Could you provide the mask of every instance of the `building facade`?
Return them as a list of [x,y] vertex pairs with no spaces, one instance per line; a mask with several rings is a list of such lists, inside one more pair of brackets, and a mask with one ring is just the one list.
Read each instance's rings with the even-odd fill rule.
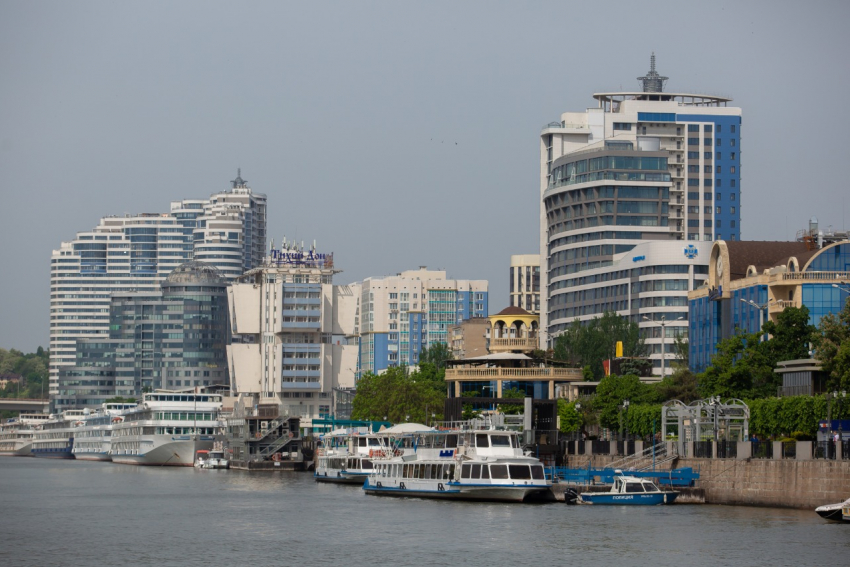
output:
[[453,359],[459,359],[484,355],[488,353],[489,341],[489,320],[484,317],[474,317],[458,324],[451,326],[449,330],[449,346]]
[[540,254],[528,254],[526,255],[512,255],[510,261],[510,306],[518,307],[535,314],[539,313],[540,307]]
[[776,322],[779,314],[787,307],[808,307],[811,324],[817,326],[824,315],[841,311],[850,294],[850,242],[844,232],[835,242],[823,241],[813,246],[811,242],[734,242],[718,241],[713,244],[710,254],[707,284],[689,294],[689,364],[692,371],[701,372],[707,368],[716,352],[716,343],[738,332],[757,333],[768,319]]
[[332,255],[293,247],[273,250],[262,266],[251,270],[239,278],[228,288],[228,302],[233,340],[227,349],[232,391],[237,394],[258,394],[262,403],[280,403],[289,417],[300,417],[303,427],[312,428],[312,420],[331,418],[334,391],[354,387],[357,352],[354,323],[359,293],[355,286],[335,286],[332,282],[335,272]]
[[593,94],[598,106],[582,112],[568,112],[542,130],[540,143],[541,159],[541,345],[547,345],[575,319],[587,320],[609,309],[640,324],[654,353],[657,374],[661,372],[661,333],[679,336],[687,332],[687,293],[707,272],[706,252],[715,239],[736,240],[740,238],[740,163],[741,109],[728,106],[729,98],[706,95],[664,92],[665,78],[656,73],[653,55],[650,73],[641,78],[642,91]]
[[59,369],[75,363],[77,338],[108,338],[110,296],[115,293],[138,292],[159,293],[160,285],[175,268],[190,260],[200,260],[217,267],[225,278],[231,280],[262,262],[266,235],[266,196],[252,192],[240,175],[236,177],[230,190],[212,195],[209,199],[171,202],[170,212],[104,217],[93,230],[78,233],[74,240],[62,243],[59,249],[53,251],[51,261],[50,333],[50,397],[57,395]]
[[449,331],[451,327],[474,317],[485,317],[488,313],[488,282],[484,280],[452,280],[446,278],[446,271],[421,269],[409,270],[391,277],[369,278],[360,283],[359,322],[360,346],[358,368],[358,377],[367,372],[378,373],[392,366],[413,366],[418,364],[420,352],[435,343],[450,344]]
[[112,295],[109,306],[109,329],[108,336],[77,339],[75,364],[59,369],[58,391],[52,400],[57,410],[98,406],[113,396],[138,397],[143,391],[196,388],[229,383],[225,350],[230,338],[227,316],[227,281],[216,268],[203,262],[193,261],[178,266],[162,283],[159,292],[117,293]]

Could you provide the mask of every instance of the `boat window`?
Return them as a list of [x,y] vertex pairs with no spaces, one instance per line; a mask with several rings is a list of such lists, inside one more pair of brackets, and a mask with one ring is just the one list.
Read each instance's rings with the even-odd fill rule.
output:
[[429,464],[424,466],[425,470],[425,474],[424,478],[427,479],[432,479],[433,465]]
[[418,473],[417,478],[422,479],[426,478],[425,477],[425,473],[426,465],[417,465],[418,471]]
[[515,436],[511,436],[511,446],[514,448],[519,448],[519,446],[518,437],[514,435]]
[[642,485],[639,483],[634,483],[628,482],[630,483],[626,483],[626,493],[640,493],[644,492]]
[[376,447],[380,446],[380,442],[379,439],[375,438],[369,438],[368,441],[369,446]]
[[542,466],[537,465],[531,467],[532,478],[536,480],[542,480],[545,478],[544,471]]
[[462,465],[461,476],[462,479],[470,479],[471,465],[465,464],[466,465]]
[[483,448],[489,447],[489,442],[487,434],[476,434],[476,447]]
[[364,470],[369,470],[373,469],[373,464],[370,460],[364,459],[361,462],[361,468]]
[[477,464],[473,464],[475,465],[472,465],[471,474],[471,478],[476,479],[480,478],[480,473],[481,465]]
[[496,479],[505,479],[509,478],[508,475],[507,465],[490,465],[491,478]]
[[403,472],[402,477],[404,478],[408,478],[409,465],[403,465]]
[[510,479],[530,479],[531,477],[529,467],[526,465],[509,465]]
[[648,492],[657,492],[661,490],[653,483],[649,482],[645,482],[644,485],[644,489]]
[[457,435],[455,434],[451,434],[446,436],[446,448],[456,448],[457,446]]
[[481,478],[484,479],[488,479],[490,478],[489,473],[489,469],[487,465],[482,465],[481,468]]
[[510,447],[511,445],[509,436],[505,435],[491,435],[490,438],[491,445],[494,447]]
[[445,436],[443,435],[438,435],[433,437],[433,447],[436,448],[443,448],[445,445]]

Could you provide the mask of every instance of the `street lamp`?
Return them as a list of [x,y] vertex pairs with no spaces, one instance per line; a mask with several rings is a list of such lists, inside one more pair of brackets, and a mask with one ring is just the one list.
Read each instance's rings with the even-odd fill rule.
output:
[[[655,321],[644,315],[642,318],[652,324],[658,325],[662,328],[661,335],[661,373],[662,379],[666,376],[665,363],[666,352],[665,351],[665,343],[666,333],[665,328],[668,323],[663,315],[659,321]],[[679,321],[684,319],[684,317],[679,317],[674,321]]]
[[[760,305],[751,300],[740,298],[740,301],[755,308],[759,310],[759,315],[760,319],[759,332],[761,333],[763,327],[764,321],[764,311],[775,301],[770,300],[764,304]],[[762,343],[764,340],[764,335],[762,332],[761,341]]]
[[[621,441],[623,437],[623,433],[624,425],[625,423],[626,438],[628,435],[628,427],[627,422],[628,408],[630,403],[628,399],[625,399],[620,407],[621,411],[620,420],[621,418],[621,431],[620,429]],[[623,411],[625,414],[625,420],[623,420]]]
[[[845,288],[838,284],[832,284],[832,288],[833,287],[845,292],[846,293],[850,294],[850,288]],[[841,282],[844,283],[846,282]]]

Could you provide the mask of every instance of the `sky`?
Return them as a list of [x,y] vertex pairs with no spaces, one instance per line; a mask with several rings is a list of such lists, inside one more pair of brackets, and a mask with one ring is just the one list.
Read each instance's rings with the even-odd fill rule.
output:
[[741,133],[741,238],[748,240],[789,240],[816,215],[823,227],[850,228],[850,194],[843,168],[848,158],[850,71],[847,2],[529,2],[215,2],[67,2],[4,0],[0,5],[0,347],[31,351],[48,344],[50,252],[108,215],[168,211],[171,201],[227,190],[239,167],[252,190],[268,195],[268,237],[317,243],[318,251],[334,253],[338,284],[424,267],[446,270],[451,279],[488,279],[492,314],[507,306],[510,255],[539,252],[539,137],[542,127],[565,112],[594,107],[593,92],[637,89],[655,51],[659,73],[670,77],[666,90],[727,96],[744,111]]

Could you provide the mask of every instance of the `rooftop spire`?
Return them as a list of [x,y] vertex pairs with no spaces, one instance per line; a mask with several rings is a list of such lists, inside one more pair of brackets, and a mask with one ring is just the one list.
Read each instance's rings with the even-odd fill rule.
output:
[[660,76],[656,70],[656,61],[654,52],[652,52],[651,59],[651,67],[649,72],[643,77],[638,77],[638,80],[642,81],[643,85],[643,92],[663,92],[664,85],[669,78],[664,76]]
[[231,181],[232,185],[233,183],[233,188],[245,187],[246,185],[246,181],[241,178],[241,168],[237,168],[237,177],[236,179]]

